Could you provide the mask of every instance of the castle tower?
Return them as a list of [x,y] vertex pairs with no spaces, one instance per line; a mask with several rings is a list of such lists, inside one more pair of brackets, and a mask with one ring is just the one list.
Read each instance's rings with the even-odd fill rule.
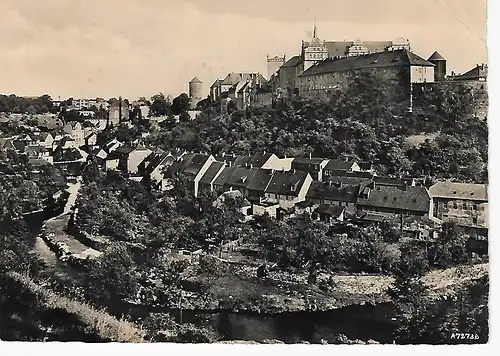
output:
[[280,68],[285,62],[286,60],[286,55],[281,56],[269,57],[269,54],[267,57],[267,79],[270,79]]
[[203,83],[196,77],[194,77],[189,83],[189,96],[191,100],[191,109],[196,109],[198,103],[202,100],[202,96],[201,92],[202,92]]
[[328,49],[324,42],[317,37],[316,18],[314,22],[313,34],[312,39],[308,46],[304,46],[303,52],[304,60],[304,72],[310,67],[318,62],[322,61],[328,58]]
[[445,59],[436,51],[429,57],[428,61],[435,65],[434,72],[434,80],[435,82],[442,81],[445,79],[446,73],[446,59]]

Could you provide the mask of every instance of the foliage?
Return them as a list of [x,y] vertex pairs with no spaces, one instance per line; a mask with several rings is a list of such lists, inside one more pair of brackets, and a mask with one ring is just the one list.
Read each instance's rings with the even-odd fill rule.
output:
[[121,301],[135,296],[138,290],[137,277],[133,268],[135,264],[125,244],[115,243],[106,250],[103,255],[91,262],[87,279],[87,292],[91,300],[100,300],[109,303]]
[[25,213],[44,208],[52,198],[54,194],[65,189],[67,185],[64,178],[57,169],[50,165],[40,167],[35,171],[29,162],[26,156],[19,155],[13,152],[0,152],[0,222],[6,219],[14,219]]
[[0,112],[11,113],[41,114],[53,112],[53,105],[52,100],[50,96],[46,94],[39,97],[34,98],[20,97],[12,94],[10,95],[0,95]]
[[[385,242],[381,230],[361,228],[351,224],[339,223],[331,227],[321,222],[312,221],[306,217],[297,217],[284,222],[267,222],[271,225],[260,232],[260,237],[258,242],[263,248],[265,257],[272,262],[276,262],[282,269],[296,268],[300,269],[307,268],[312,275],[318,269],[337,271],[390,273],[399,261],[400,255],[398,246]],[[344,231],[348,231],[347,235]]]
[[[197,120],[174,123],[164,127],[162,131],[150,137],[150,142],[167,150],[176,148],[205,151],[215,154],[223,152],[246,155],[271,151],[280,156],[293,156],[311,154],[318,157],[337,158],[350,158],[374,164],[381,174],[404,175],[429,175],[435,178],[453,178],[474,182],[484,182],[487,176],[487,123],[474,117],[472,108],[478,97],[471,94],[471,89],[459,82],[452,86],[444,85],[435,90],[424,92],[415,103],[415,110],[411,113],[406,112],[407,101],[387,94],[391,85],[371,75],[356,76],[345,88],[332,92],[327,102],[297,97],[277,102],[275,107],[252,106],[247,109],[218,114],[214,107],[205,107]],[[408,148],[405,137],[421,133],[438,133],[436,140],[424,144],[420,147]],[[173,113],[181,113],[177,108]]]

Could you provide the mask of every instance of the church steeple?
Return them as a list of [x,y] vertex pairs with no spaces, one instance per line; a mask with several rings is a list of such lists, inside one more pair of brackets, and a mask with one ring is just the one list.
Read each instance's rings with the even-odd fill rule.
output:
[[316,21],[316,17],[314,17],[314,22],[313,35],[313,39],[316,39],[317,37],[317,32]]

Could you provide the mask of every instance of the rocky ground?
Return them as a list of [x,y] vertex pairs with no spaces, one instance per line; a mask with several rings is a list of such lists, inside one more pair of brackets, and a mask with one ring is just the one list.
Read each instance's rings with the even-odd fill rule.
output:
[[[257,278],[256,267],[235,265],[227,268],[224,272],[217,275],[207,273],[191,277],[189,281],[196,285],[204,285],[209,290],[202,295],[198,293],[187,293],[183,308],[188,309],[203,309],[207,310],[226,309],[242,311],[250,311],[270,314],[286,312],[309,311],[325,311],[353,305],[376,304],[390,301],[387,290],[394,280],[391,276],[369,275],[349,275],[319,274],[318,283],[310,286],[307,282],[307,274],[303,274],[280,272],[271,272],[267,278]],[[432,271],[423,278],[423,282],[428,286],[431,297],[443,297],[451,294],[463,284],[470,280],[479,278],[488,273],[488,263]],[[332,280],[327,288],[319,288],[323,279]]]

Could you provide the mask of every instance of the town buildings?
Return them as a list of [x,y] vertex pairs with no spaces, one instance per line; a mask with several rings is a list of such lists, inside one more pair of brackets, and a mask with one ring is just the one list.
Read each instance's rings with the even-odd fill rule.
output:
[[399,50],[387,51],[335,59],[327,59],[312,66],[297,76],[297,84],[298,93],[302,96],[316,97],[320,98],[329,94],[332,90],[341,88],[347,85],[353,76],[363,73],[371,73],[392,86],[388,89],[395,93],[402,93],[408,100],[410,95],[411,85],[416,84],[430,83],[434,82],[434,64],[405,49]]
[[433,216],[445,222],[451,221],[465,227],[476,227],[488,229],[488,185],[484,184],[475,184],[459,183],[446,181],[444,182],[438,182],[428,189],[432,197],[433,212]]

